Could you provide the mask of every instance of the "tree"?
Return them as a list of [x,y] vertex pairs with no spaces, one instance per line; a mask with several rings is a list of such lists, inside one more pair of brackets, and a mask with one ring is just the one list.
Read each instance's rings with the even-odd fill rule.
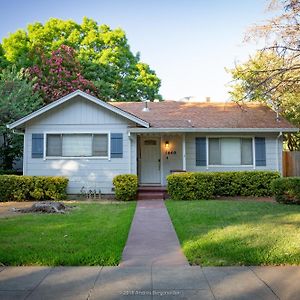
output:
[[84,18],[80,25],[71,20],[66,21],[58,19],[51,18],[44,24],[38,23],[30,24],[26,30],[19,30],[3,39],[2,45],[5,58],[10,63],[16,64],[18,69],[32,67],[35,65],[41,66],[43,59],[39,53],[43,53],[47,58],[62,45],[70,46],[75,50],[75,54],[82,67],[82,76],[87,80],[92,81],[99,90],[103,100],[109,100],[114,99],[118,101],[137,101],[158,98],[162,98],[159,94],[160,80],[147,64],[141,62],[139,54],[134,55],[131,51],[124,31],[119,28],[112,30],[108,25],[99,25],[92,19]]
[[3,49],[0,43],[0,72],[4,69],[8,67],[9,65],[9,63],[6,58],[5,58]]
[[82,67],[75,57],[75,50],[69,46],[61,45],[57,50],[53,51],[50,58],[47,57],[41,53],[41,61],[40,66],[36,65],[27,69],[30,79],[32,79],[34,83],[34,90],[40,94],[44,100],[44,103],[47,104],[72,92],[78,89],[93,95],[97,96],[97,89],[93,83],[82,76]]
[[43,103],[39,95],[33,91],[33,85],[26,77],[22,71],[18,71],[13,66],[12,68],[3,70],[0,76],[0,132],[3,142],[0,146],[0,157],[2,158],[1,167],[8,170],[13,168],[13,161],[22,154],[23,144],[23,140],[22,136],[14,134],[11,130],[7,129],[6,125],[30,113],[38,108]]
[[[300,103],[299,99],[300,93],[300,2],[296,0],[284,0],[280,1],[272,1],[269,8],[281,8],[281,14],[262,25],[256,25],[247,34],[246,39],[257,38],[265,38],[265,47],[259,51],[245,63],[238,65],[233,69],[228,71],[233,75],[233,81],[231,93],[232,99],[237,102],[244,101],[259,101],[267,104],[280,113],[296,126],[300,127]],[[287,144],[290,150],[300,150],[300,134],[291,134],[287,136]]]

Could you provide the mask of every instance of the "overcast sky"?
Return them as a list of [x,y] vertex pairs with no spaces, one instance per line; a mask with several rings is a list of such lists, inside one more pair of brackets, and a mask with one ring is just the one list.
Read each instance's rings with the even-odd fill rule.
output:
[[30,23],[37,21],[44,22],[51,17],[70,19],[81,22],[83,15],[92,18],[99,23],[105,23],[113,28],[120,27],[126,31],[130,46],[133,52],[140,51],[142,61],[146,62],[156,71],[162,82],[160,91],[164,99],[172,99],[176,100],[186,96],[193,96],[199,99],[209,96],[216,101],[225,101],[228,97],[226,85],[230,80],[230,76],[225,72],[224,68],[233,66],[235,61],[243,61],[260,46],[253,44],[243,44],[244,33],[251,24],[262,21],[268,17],[265,11],[268,1],[262,0],[217,0],[213,1],[205,0],[138,0],[80,0],[19,0],[0,0],[0,39],[20,28],[24,28]]

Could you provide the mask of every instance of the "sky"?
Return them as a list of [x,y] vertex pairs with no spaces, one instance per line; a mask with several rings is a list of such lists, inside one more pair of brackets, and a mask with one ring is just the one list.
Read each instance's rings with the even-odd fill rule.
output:
[[72,19],[80,23],[84,16],[94,19],[100,24],[104,23],[113,28],[121,27],[126,32],[129,44],[133,53],[140,52],[142,61],[148,63],[162,81],[160,92],[164,99],[177,100],[191,95],[194,100],[203,100],[207,97],[211,97],[212,101],[228,101],[228,84],[231,78],[224,68],[232,68],[236,62],[243,62],[262,45],[255,43],[243,43],[244,35],[249,26],[267,19],[271,15],[266,12],[268,1],[264,0],[157,0],[66,0],[0,0],[0,40],[20,28],[25,28],[29,24],[37,21],[44,22],[53,17],[64,19]]

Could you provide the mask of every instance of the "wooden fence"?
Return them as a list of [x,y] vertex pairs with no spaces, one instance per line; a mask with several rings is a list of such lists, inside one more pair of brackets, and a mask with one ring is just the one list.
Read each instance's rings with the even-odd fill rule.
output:
[[296,176],[300,176],[300,151],[291,151],[293,152],[287,151],[283,151],[282,160],[283,166],[282,164],[283,170],[283,176],[285,177]]

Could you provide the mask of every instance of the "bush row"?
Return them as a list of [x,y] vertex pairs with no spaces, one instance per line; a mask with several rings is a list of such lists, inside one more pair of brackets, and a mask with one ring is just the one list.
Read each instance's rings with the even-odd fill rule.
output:
[[272,195],[271,186],[271,182],[275,179],[279,178],[280,176],[278,172],[264,171],[243,171],[239,172],[192,172],[174,174],[167,176],[168,192],[172,199],[177,200],[192,200],[209,199],[218,196],[268,196]]
[[66,198],[66,190],[68,183],[68,179],[63,177],[30,176],[4,175],[0,175],[0,202],[7,201],[41,200],[61,200]]
[[273,193],[277,202],[283,203],[300,204],[300,177],[287,177],[285,178],[280,178],[273,181],[271,187]]
[[138,179],[136,175],[130,174],[124,174],[120,175],[117,175],[113,180],[113,184],[115,188],[115,195],[117,200],[124,201],[136,200],[137,193],[138,189]]

